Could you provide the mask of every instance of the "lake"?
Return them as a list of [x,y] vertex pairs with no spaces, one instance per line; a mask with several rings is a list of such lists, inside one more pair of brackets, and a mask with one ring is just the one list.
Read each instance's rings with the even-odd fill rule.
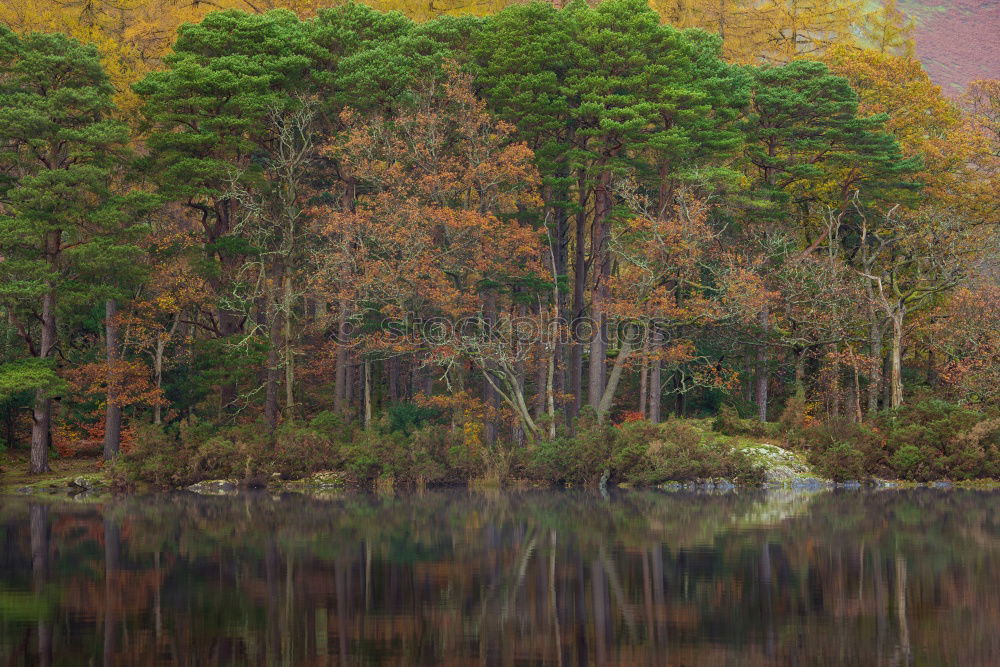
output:
[[608,496],[572,491],[497,492],[435,491],[410,496],[274,497],[263,493],[210,498],[184,493],[87,501],[0,496],[0,664],[13,665],[296,665],[373,664],[522,665],[987,665],[1000,663],[1000,492],[916,489],[871,491],[697,493],[621,491]]

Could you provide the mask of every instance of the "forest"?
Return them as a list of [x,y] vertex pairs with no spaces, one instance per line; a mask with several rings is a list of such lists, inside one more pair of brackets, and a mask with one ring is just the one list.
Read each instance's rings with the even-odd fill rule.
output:
[[757,437],[795,449],[835,480],[883,476],[918,480],[1000,478],[1000,266],[997,261],[1000,175],[1000,80],[974,81],[960,98],[945,97],[913,56],[912,25],[896,5],[833,0],[547,3],[447,6],[413,3],[193,3],[176,0],[2,0],[0,9],[0,440],[37,474],[48,470],[50,457],[101,456],[116,479],[172,486],[221,477],[252,482],[336,469],[360,484],[445,484],[523,478],[575,484],[617,481],[639,484],[712,476],[759,482],[753,463],[730,445],[733,439]]

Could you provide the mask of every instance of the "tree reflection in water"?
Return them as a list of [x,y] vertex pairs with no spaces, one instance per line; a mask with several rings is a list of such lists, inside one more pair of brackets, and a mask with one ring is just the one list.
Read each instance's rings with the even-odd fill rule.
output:
[[994,664],[1000,653],[1000,493],[920,490],[910,491],[701,495],[623,492],[609,498],[573,492],[529,492],[486,495],[453,491],[402,497],[349,496],[330,500],[262,495],[210,498],[181,494],[113,499],[97,504],[2,498],[0,522],[0,656],[5,664],[542,664],[696,665],[835,664]]

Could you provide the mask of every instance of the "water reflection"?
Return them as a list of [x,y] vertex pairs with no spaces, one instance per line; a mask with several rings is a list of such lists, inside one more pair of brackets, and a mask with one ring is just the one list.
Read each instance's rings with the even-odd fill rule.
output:
[[603,499],[585,494],[537,492],[493,495],[446,492],[399,498],[350,497],[334,500],[256,496],[201,498],[185,494],[126,498],[90,505],[0,498],[0,658],[7,664],[233,664],[621,664],[732,665],[809,664],[995,664],[1000,654],[1000,525],[997,493],[923,490],[874,493],[694,495],[629,492]]

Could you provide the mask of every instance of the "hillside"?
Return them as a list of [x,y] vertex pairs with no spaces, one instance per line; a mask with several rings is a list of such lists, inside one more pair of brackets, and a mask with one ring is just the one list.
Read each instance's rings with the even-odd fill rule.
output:
[[931,77],[950,96],[960,94],[968,82],[976,79],[1000,77],[1000,0],[907,0],[901,4],[904,10],[915,19],[917,25],[916,36],[917,53]]

